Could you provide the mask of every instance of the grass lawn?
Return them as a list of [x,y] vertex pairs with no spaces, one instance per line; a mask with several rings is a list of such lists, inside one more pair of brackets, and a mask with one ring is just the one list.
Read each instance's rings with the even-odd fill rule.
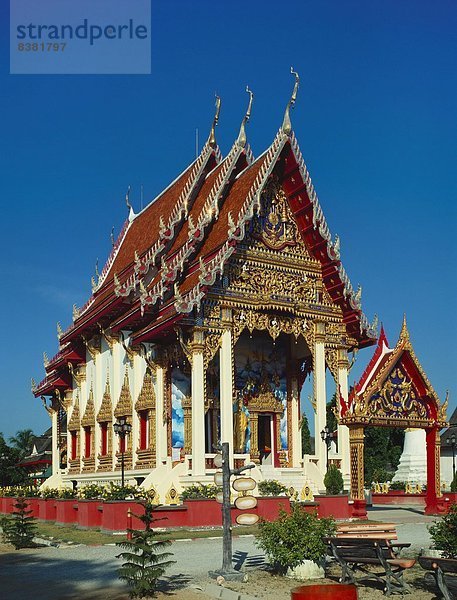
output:
[[[114,535],[103,533],[98,530],[82,530],[78,529],[74,526],[58,526],[53,523],[45,522],[47,523],[39,522],[37,525],[37,533],[38,537],[51,538],[62,541],[88,545],[96,545],[111,544],[126,539],[124,535]],[[216,528],[214,529],[207,529],[191,530],[187,529],[171,530],[159,533],[157,539],[171,539],[169,540],[217,537],[222,537],[222,528]],[[255,526],[251,527],[233,527],[233,536],[244,535],[255,535],[259,529]]]

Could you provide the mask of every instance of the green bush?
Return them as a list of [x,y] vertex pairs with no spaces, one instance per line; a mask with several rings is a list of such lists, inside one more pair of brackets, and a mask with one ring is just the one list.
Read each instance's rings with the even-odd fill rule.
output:
[[87,499],[85,500],[101,499],[104,497],[105,487],[97,484],[87,484],[78,488],[76,494],[78,499]]
[[394,481],[396,482],[392,482],[389,486],[389,490],[396,491],[405,491],[406,487],[406,482],[402,481]]
[[287,487],[276,480],[265,480],[258,483],[258,488],[260,496],[278,496],[287,494]]
[[58,498],[59,496],[59,490],[56,488],[45,488],[41,490],[40,494],[43,499],[51,499]]
[[58,490],[58,499],[72,499],[76,498],[76,492],[74,489],[70,488],[62,488]]
[[184,489],[180,496],[182,500],[203,499],[215,499],[216,495],[222,489],[212,484],[194,484]]
[[111,500],[142,499],[145,495],[146,491],[137,486],[131,485],[124,485],[124,488],[119,484],[110,483],[109,487],[104,488],[103,497],[106,500]]
[[285,573],[288,568],[292,569],[305,560],[309,560],[320,563],[326,554],[327,547],[323,540],[324,537],[333,535],[336,529],[334,518],[318,518],[315,513],[311,514],[307,513],[299,504],[294,504],[290,514],[283,510],[280,511],[278,520],[271,522],[260,520],[259,531],[256,545],[264,551],[273,567],[281,573]]
[[324,484],[326,489],[326,493],[332,495],[336,495],[342,493],[344,486],[343,478],[341,473],[339,469],[334,465],[330,465],[324,478]]
[[127,582],[130,588],[130,597],[153,597],[157,588],[157,581],[175,561],[166,560],[173,555],[169,552],[161,551],[172,543],[168,540],[156,540],[156,534],[151,525],[156,520],[153,516],[154,507],[150,502],[141,503],[144,507],[144,515],[136,515],[145,525],[145,530],[127,529],[132,539],[117,543],[125,551],[116,556],[126,561],[119,570],[119,578]]
[[457,473],[456,473],[452,482],[451,481],[450,491],[453,492],[457,492]]
[[457,558],[457,504],[450,505],[449,513],[439,520],[428,527],[431,537],[437,550],[441,550],[444,557],[447,558]]

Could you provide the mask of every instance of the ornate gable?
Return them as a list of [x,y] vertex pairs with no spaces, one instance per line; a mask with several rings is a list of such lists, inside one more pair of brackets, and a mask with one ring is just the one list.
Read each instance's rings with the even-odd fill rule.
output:
[[147,369],[144,378],[142,387],[138,398],[135,404],[135,409],[137,412],[147,410],[155,409],[156,403],[156,399],[152,376],[152,375],[149,369]]
[[79,397],[77,394],[76,398],[75,403],[70,420],[67,427],[69,431],[79,430],[80,426],[80,420],[79,401]]
[[95,421],[95,414],[94,403],[93,390],[91,386],[84,414],[81,420],[81,426],[93,426]]
[[104,394],[102,400],[101,406],[97,415],[97,420],[100,424],[100,422],[112,422],[112,404],[110,390],[109,376],[107,375]]
[[388,348],[384,333],[380,334],[383,342],[378,344],[374,357],[359,383],[355,386],[350,395],[348,406],[342,413],[342,423],[362,423],[376,425],[419,427],[446,426],[446,401],[442,406],[417,358],[412,346],[406,324],[404,319],[399,339],[394,349]]
[[120,394],[119,399],[115,408],[114,413],[115,417],[127,416],[132,414],[132,399],[130,391],[129,379],[128,372],[128,367],[126,366],[124,381],[121,390]]

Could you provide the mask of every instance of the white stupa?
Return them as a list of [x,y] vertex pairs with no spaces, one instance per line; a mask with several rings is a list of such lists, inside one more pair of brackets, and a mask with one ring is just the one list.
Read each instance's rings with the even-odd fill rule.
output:
[[423,485],[427,483],[426,466],[426,434],[424,429],[409,428],[405,430],[404,447],[397,470],[392,481],[401,481],[418,483]]

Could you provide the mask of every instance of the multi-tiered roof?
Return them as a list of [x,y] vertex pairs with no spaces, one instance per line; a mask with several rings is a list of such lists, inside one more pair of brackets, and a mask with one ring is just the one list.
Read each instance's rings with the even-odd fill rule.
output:
[[354,290],[340,260],[338,238],[332,239],[309,173],[290,123],[289,110],[294,104],[298,87],[297,75],[294,90],[287,107],[283,123],[269,148],[255,160],[246,139],[245,125],[250,115],[252,96],[238,136],[227,156],[223,158],[217,145],[214,133],[219,115],[219,99],[211,133],[198,158],[140,213],[135,214],[132,210],[97,281],[93,281],[92,295],[81,309],[74,309],[73,324],[60,335],[60,351],[46,366],[47,378],[35,388],[35,394],[45,394],[68,383],[68,371],[60,368],[68,362],[76,364],[84,359],[84,342],[100,332],[100,327],[116,332],[122,330],[132,331],[130,345],[148,341],[159,341],[169,334],[180,320],[192,314],[226,266],[228,260],[244,237],[249,222],[260,207],[260,196],[273,173],[279,176],[292,213],[309,252],[321,265],[324,285],[333,302],[341,308],[348,336],[360,348],[374,342],[374,333],[361,309],[360,290]]

